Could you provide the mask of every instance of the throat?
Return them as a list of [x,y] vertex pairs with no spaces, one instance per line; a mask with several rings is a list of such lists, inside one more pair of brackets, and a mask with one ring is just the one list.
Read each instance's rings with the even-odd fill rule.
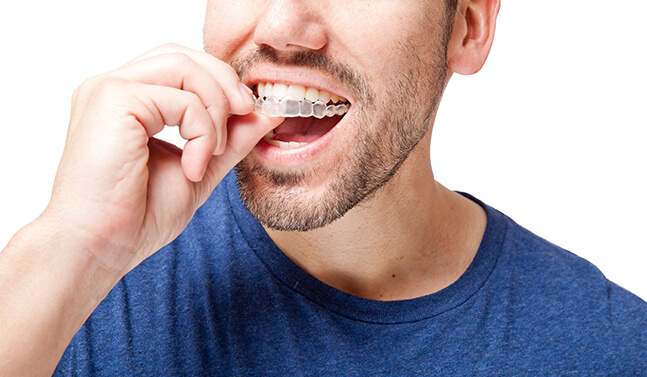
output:
[[[369,205],[351,210],[342,218],[324,227],[301,233],[277,231],[265,228],[268,234],[280,249],[294,262],[315,278],[344,292],[368,299],[384,301],[412,299],[435,293],[453,284],[464,274],[474,258],[481,243],[487,221],[484,209],[470,200],[448,190],[436,183],[431,189],[426,185],[418,190],[411,186],[408,191],[422,191],[419,195],[396,196],[383,194],[375,196]],[[403,183],[396,176],[393,187],[402,187]]]

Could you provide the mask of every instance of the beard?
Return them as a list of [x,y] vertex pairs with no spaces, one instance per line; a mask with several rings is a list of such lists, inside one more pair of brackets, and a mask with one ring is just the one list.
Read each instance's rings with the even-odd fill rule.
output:
[[405,43],[400,44],[401,56],[407,56],[407,70],[395,73],[383,100],[377,102],[375,93],[368,84],[367,79],[347,66],[330,61],[328,57],[318,52],[301,52],[287,56],[278,54],[275,50],[265,47],[244,58],[232,63],[241,76],[258,61],[267,61],[312,67],[330,75],[352,90],[356,100],[353,104],[353,120],[346,124],[346,128],[355,130],[349,150],[337,163],[331,178],[326,181],[323,188],[315,188],[313,183],[319,174],[315,167],[306,167],[296,171],[285,171],[263,165],[254,154],[250,154],[237,165],[237,183],[242,201],[248,209],[264,226],[280,231],[306,231],[325,226],[340,218],[355,206],[367,201],[389,182],[427,132],[437,110],[445,86],[446,72],[446,36],[436,51],[434,61],[424,61],[414,54],[415,48]]

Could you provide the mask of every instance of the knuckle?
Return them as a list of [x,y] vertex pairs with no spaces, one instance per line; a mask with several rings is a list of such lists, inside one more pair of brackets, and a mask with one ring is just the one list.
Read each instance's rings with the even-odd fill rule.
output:
[[173,50],[181,50],[185,49],[185,47],[179,44],[171,42],[165,44],[166,48]]
[[82,101],[90,97],[90,93],[93,93],[97,87],[100,87],[99,82],[102,80],[97,76],[87,79],[78,86],[73,93],[72,98],[72,103],[77,103]]
[[124,90],[125,80],[120,78],[112,77],[104,77],[106,76],[95,79],[97,80],[93,82],[92,89],[93,96],[95,96],[98,98],[108,98],[113,97]]
[[165,59],[168,59],[169,63],[176,66],[184,66],[191,65],[195,64],[194,60],[190,56],[185,53],[177,51],[173,51],[163,55]]
[[191,124],[202,123],[205,119],[204,115],[205,108],[201,101],[195,94],[188,92],[182,92],[182,98],[183,108],[181,117],[178,124]]
[[166,43],[159,45],[148,51],[144,54],[141,56],[145,57],[149,57],[154,56],[161,55],[177,51],[181,49],[181,46],[178,45],[174,43]]
[[126,80],[105,74],[92,77],[86,80],[76,88],[72,95],[72,104],[74,105],[91,103],[95,101],[101,101],[110,98],[114,98],[124,91]]
[[200,108],[204,108],[204,105],[197,94],[196,94],[192,92],[184,91],[182,92],[186,99],[187,106],[190,107]]
[[211,148],[211,150],[215,148],[217,144],[218,138],[215,132],[211,131],[213,130],[212,128],[208,128],[208,133],[207,131],[204,135],[205,143],[210,150]]
[[168,52],[177,51],[182,49],[184,48],[180,45],[175,43],[165,43],[161,45],[156,49],[156,50],[167,53]]

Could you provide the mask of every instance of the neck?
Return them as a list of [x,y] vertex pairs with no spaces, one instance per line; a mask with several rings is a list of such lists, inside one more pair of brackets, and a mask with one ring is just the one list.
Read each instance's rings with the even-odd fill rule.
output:
[[465,271],[476,254],[485,229],[486,217],[484,210],[475,203],[447,189],[435,181],[429,158],[429,134],[411,154],[391,181],[376,194],[350,211],[342,218],[325,227],[306,232],[285,232],[266,229],[269,235],[281,250],[294,262],[313,276],[327,284],[353,295],[376,300],[401,300],[424,296],[439,291],[456,281]]

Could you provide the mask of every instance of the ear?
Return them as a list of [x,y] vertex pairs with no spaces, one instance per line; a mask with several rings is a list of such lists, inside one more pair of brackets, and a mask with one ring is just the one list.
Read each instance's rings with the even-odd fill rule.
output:
[[495,32],[496,20],[500,7],[500,0],[460,0],[458,6],[452,32],[447,51],[448,66],[450,70],[456,73],[467,75],[476,73],[483,67],[491,48]]

